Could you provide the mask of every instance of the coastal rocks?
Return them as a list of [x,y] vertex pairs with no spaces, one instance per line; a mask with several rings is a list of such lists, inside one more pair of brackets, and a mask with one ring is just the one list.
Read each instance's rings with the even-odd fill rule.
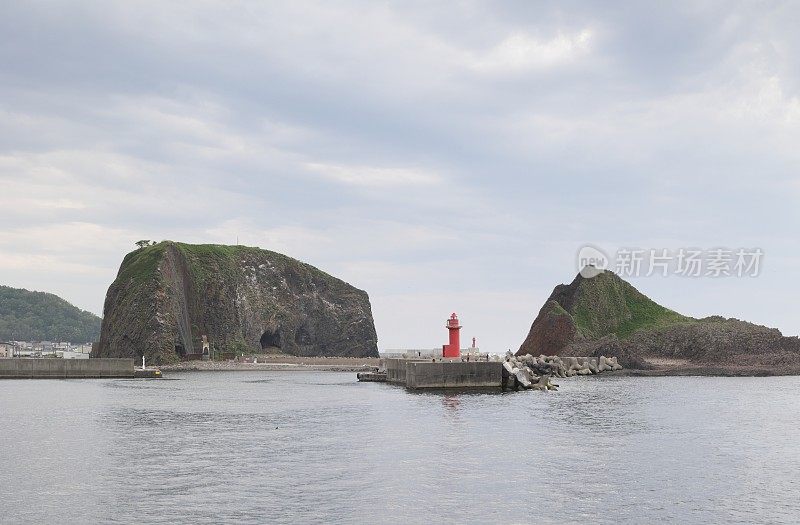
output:
[[597,366],[598,372],[611,371],[620,370],[623,368],[618,362],[616,357],[608,358],[604,356],[600,356],[598,359],[598,364]]
[[524,388],[530,388],[531,384],[531,378],[535,377],[530,369],[524,365],[520,366],[519,363],[513,362],[513,363],[508,360],[503,363],[503,380],[512,377],[514,380],[515,385],[520,385]]
[[558,386],[551,381],[551,376],[540,376],[536,383],[531,385],[531,389],[543,391],[553,390],[557,390]]
[[796,367],[800,359],[800,340],[796,337],[785,337],[779,330],[734,319],[725,319],[714,318],[700,320],[690,325],[679,327],[667,327],[635,334],[624,344],[645,356],[655,356],[689,360],[699,365],[712,366],[722,366],[726,365],[783,368]]
[[601,356],[597,358],[583,357],[535,356],[528,354],[516,356],[508,352],[503,363],[503,390],[510,386],[516,389],[557,390],[559,386],[550,380],[554,377],[564,378],[579,375],[584,376],[596,374],[607,371],[615,371],[623,368],[618,362],[617,358]]
[[155,364],[171,363],[201,355],[203,347],[202,336],[208,336],[210,354],[226,356],[256,353],[315,356],[378,357],[377,340],[369,299],[366,293],[312,266],[274,252],[242,246],[194,245],[166,241],[128,253],[107,293],[101,335],[96,355],[103,357],[132,357],[140,359],[142,355]]
[[742,321],[715,316],[699,319],[685,316],[657,304],[610,271],[601,271],[594,277],[586,278],[579,274],[570,284],[557,285],[534,321],[517,355],[538,354],[562,356],[569,373],[581,375],[596,373],[588,361],[572,361],[572,358],[594,358],[598,369],[613,366],[600,361],[600,357],[614,355],[618,364],[628,369],[652,370],[658,373],[689,372],[702,375],[755,375],[800,374],[800,338],[784,336],[779,330]]

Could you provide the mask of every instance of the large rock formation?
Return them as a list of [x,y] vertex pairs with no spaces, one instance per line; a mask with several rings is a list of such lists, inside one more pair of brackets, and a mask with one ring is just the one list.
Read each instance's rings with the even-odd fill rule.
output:
[[604,271],[591,278],[585,278],[579,273],[570,285],[561,284],[556,287],[534,321],[528,336],[516,355],[531,354],[558,355],[563,349],[572,343],[597,340],[609,334],[624,338],[641,329],[690,321],[690,319],[655,303],[612,272]]
[[684,316],[657,304],[610,271],[604,271],[595,277],[586,278],[579,274],[570,284],[557,286],[538,314],[526,339],[517,354],[576,356],[616,356],[625,368],[646,368],[700,373],[755,374],[800,373],[800,338],[783,336],[779,330],[737,320],[717,316],[701,319]]
[[109,288],[105,302],[102,329],[97,355],[105,357],[146,356],[153,363],[175,362],[185,356],[202,353],[202,336],[207,336],[212,352],[254,353],[283,353],[301,356],[330,356],[377,357],[377,338],[367,293],[304,263],[274,252],[242,246],[194,245],[166,241],[130,252],[125,258],[116,279]]

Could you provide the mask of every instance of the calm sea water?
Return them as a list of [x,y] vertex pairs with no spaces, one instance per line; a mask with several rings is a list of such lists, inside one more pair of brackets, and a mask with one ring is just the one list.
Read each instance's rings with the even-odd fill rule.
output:
[[258,372],[198,373],[172,374],[165,380],[0,381],[0,521],[11,523],[434,523],[438,522],[515,523],[652,523],[660,521],[687,523],[800,523],[800,378],[574,378],[562,381],[558,393],[469,394],[415,393],[384,384],[358,384],[353,373]]

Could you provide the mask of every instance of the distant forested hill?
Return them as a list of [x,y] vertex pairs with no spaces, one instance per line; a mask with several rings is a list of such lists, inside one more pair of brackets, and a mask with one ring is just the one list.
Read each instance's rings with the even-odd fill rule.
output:
[[49,341],[79,343],[98,341],[102,319],[92,313],[81,310],[57,296],[52,294],[0,286],[0,341],[12,340],[29,341]]

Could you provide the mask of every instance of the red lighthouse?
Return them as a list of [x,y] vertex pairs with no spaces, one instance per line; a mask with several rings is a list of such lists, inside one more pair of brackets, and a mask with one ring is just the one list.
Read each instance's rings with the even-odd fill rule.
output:
[[462,328],[456,313],[453,313],[447,321],[446,326],[449,332],[449,345],[443,345],[443,358],[460,358],[460,329]]

